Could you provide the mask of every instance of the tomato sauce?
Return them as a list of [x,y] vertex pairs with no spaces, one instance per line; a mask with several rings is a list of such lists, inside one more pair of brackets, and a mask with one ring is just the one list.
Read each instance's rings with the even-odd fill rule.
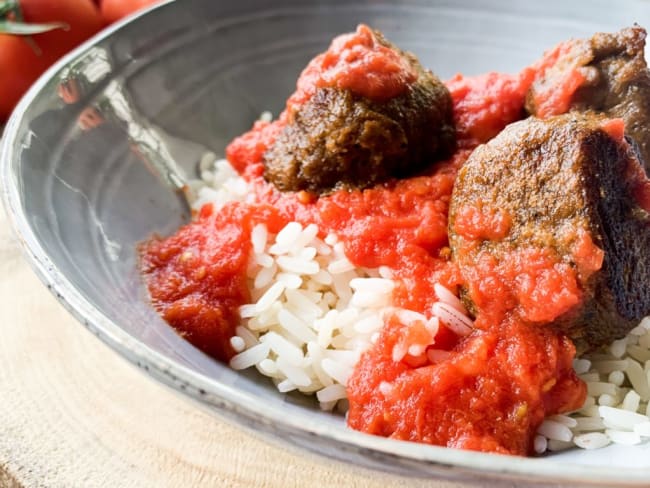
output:
[[247,132],[233,140],[226,148],[226,157],[235,170],[237,171],[248,180],[253,180],[262,176],[264,171],[263,155],[273,143],[280,133],[286,124],[284,116],[273,122],[256,121],[251,131]]
[[511,218],[505,210],[480,205],[478,206],[463,206],[458,210],[455,222],[455,230],[460,236],[472,239],[479,239],[498,240],[506,236],[510,230]]
[[405,326],[395,319],[386,324],[376,345],[362,356],[348,385],[349,402],[348,423],[354,429],[391,438],[475,450],[513,454],[531,453],[532,436],[547,414],[570,410],[584,401],[584,389],[572,370],[574,348],[570,340],[547,329],[532,328],[516,320],[505,321],[486,331],[477,330],[455,348],[449,358],[439,363],[413,367],[405,361],[394,362],[392,352]]
[[405,92],[410,84],[418,79],[418,74],[410,64],[391,48],[383,44],[368,26],[360,25],[354,33],[342,35],[334,39],[327,51],[315,57],[303,71],[298,80],[296,92],[288,99],[287,108],[291,109],[301,105],[311,98],[317,88],[327,87],[348,90],[353,93],[372,100],[381,102],[398,96]]
[[[544,55],[542,59],[530,67],[538,86],[532,100],[538,118],[544,118],[565,113],[569,110],[572,98],[577,90],[585,83],[586,78],[580,68],[579,51],[579,41],[567,41],[558,45]],[[552,78],[552,83],[545,83],[547,78]]]
[[255,183],[259,199],[273,205],[286,219],[299,221],[303,224],[316,223],[319,227],[321,234],[335,233],[344,244],[347,257],[358,267],[371,267],[387,266],[394,270],[398,283],[393,298],[395,305],[415,310],[428,310],[436,298],[432,286],[437,282],[452,288],[456,284],[455,269],[449,262],[447,219],[450,198],[457,171],[469,155],[469,151],[459,151],[452,159],[437,164],[428,175],[392,182],[362,191],[338,191],[311,202],[303,202],[300,194],[281,193],[272,186],[258,179]]
[[517,75],[511,75],[493,72],[474,77],[468,77],[458,74],[449,80],[446,84],[451,94],[454,106],[454,118],[457,134],[465,146],[472,147],[485,142],[497,135],[507,125],[524,117],[524,109],[525,95],[533,80],[534,72],[527,68]]
[[[254,187],[259,204],[230,204],[216,212],[207,204],[194,221],[167,239],[154,238],[142,246],[142,269],[155,307],[178,332],[205,352],[226,361],[235,353],[228,342],[240,320],[235,310],[250,299],[246,286],[246,265],[251,252],[250,231],[260,221],[277,233],[289,220],[317,224],[322,236],[334,231],[344,244],[347,257],[358,267],[389,266],[395,273],[394,305],[429,315],[437,298],[434,287],[437,282],[452,290],[464,284],[477,307],[476,328],[468,337],[458,337],[441,322],[437,332],[418,323],[407,329],[394,317],[388,319],[376,343],[361,358],[347,386],[350,403],[348,422],[351,427],[371,434],[453,447],[513,454],[531,454],[533,435],[545,416],[581,407],[586,388],[571,370],[575,350],[570,340],[546,327],[530,325],[551,320],[581,301],[574,270],[562,264],[550,250],[521,249],[499,262],[486,256],[475,264],[450,262],[447,213],[456,173],[476,145],[490,139],[508,124],[523,117],[524,96],[536,73],[530,67],[517,76],[493,73],[475,78],[457,76],[448,82],[454,105],[459,150],[450,160],[436,163],[427,174],[358,191],[340,191],[315,199],[300,193],[281,193],[263,180],[263,156],[287,122],[287,111],[273,123],[257,122],[251,131],[235,139],[226,149],[229,161]],[[314,59],[301,75],[297,89],[286,104],[289,111],[308,100],[317,86],[336,86],[379,100],[399,94],[416,76],[391,55],[370,30],[361,26],[356,33],[336,39],[328,52]],[[456,230],[472,238],[500,239],[508,234],[511,217],[497,209],[481,208],[462,212]],[[411,343],[433,344],[435,354],[407,355],[395,362],[393,356],[395,346],[402,348]],[[587,271],[600,266],[593,243],[583,241],[575,248]]]
[[577,283],[576,271],[567,263],[561,262],[552,250],[543,248],[525,248],[513,250],[497,258],[492,254],[486,252],[479,255],[475,262],[464,262],[463,253],[459,252],[458,261],[470,298],[481,313],[476,317],[475,326],[486,329],[497,323],[502,322],[510,312],[516,312],[517,316],[528,322],[547,323],[567,312],[581,301],[581,293]]
[[145,243],[141,250],[141,268],[145,276],[153,304],[165,320],[176,329],[179,334],[206,353],[224,361],[230,360],[234,352],[229,342],[239,321],[238,307],[250,299],[245,273],[251,250],[250,235],[254,224],[264,222],[272,232],[277,232],[287,223],[274,208],[268,205],[244,205],[232,202],[215,213],[211,204],[204,205],[195,221],[181,228],[172,236],[165,239],[155,238]]

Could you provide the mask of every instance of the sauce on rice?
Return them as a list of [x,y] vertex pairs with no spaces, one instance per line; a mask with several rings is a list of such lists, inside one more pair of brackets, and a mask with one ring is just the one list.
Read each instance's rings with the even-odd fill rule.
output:
[[392,352],[404,328],[403,324],[394,320],[386,324],[377,343],[363,355],[347,385],[350,404],[347,421],[351,427],[365,432],[397,439],[475,450],[524,455],[532,452],[534,435],[545,416],[578,408],[583,404],[586,389],[573,371],[572,364],[575,351],[570,339],[543,328],[535,328],[511,318],[486,330],[476,330],[453,348],[451,356],[438,363],[427,362],[414,368],[407,360],[393,361]]

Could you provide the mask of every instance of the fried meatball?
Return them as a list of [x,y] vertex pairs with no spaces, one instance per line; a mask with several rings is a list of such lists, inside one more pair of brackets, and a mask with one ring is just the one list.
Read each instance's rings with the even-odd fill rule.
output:
[[339,188],[365,188],[389,179],[410,176],[452,153],[455,143],[451,97],[443,83],[429,71],[425,71],[413,55],[400,51],[375,31],[373,42],[390,49],[408,69],[414,79],[395,95],[385,99],[375,96],[365,96],[353,88],[342,88],[335,83],[324,83],[311,87],[311,95],[304,103],[290,105],[287,111],[287,125],[264,157],[265,165],[264,177],[282,191],[305,191],[320,194]]
[[568,102],[568,109],[582,111],[588,110],[601,112],[612,118],[618,117],[625,121],[626,133],[637,146],[646,171],[650,171],[650,75],[644,55],[646,31],[638,25],[630,28],[626,28],[617,33],[597,33],[590,39],[583,39],[570,41],[564,45],[556,61],[536,79],[527,95],[526,106],[528,112],[534,115],[540,115],[540,107],[549,96],[554,96],[554,87],[565,84],[568,80],[577,85]]
[[[460,267],[466,280],[462,295],[471,310],[478,311],[471,294],[479,287],[489,295],[490,287],[498,288],[498,279],[488,286],[478,281],[480,273],[473,273],[479,264],[492,263],[496,269],[512,268],[513,256],[526,249],[547,250],[558,260],[557,278],[565,272],[575,273],[580,301],[554,320],[553,324],[573,339],[579,352],[595,349],[623,336],[650,312],[650,218],[635,196],[635,187],[645,176],[635,153],[619,132],[612,128],[608,119],[592,113],[571,113],[542,120],[532,117],[510,125],[495,138],[476,149],[459,172],[450,205],[449,226],[452,255]],[[471,208],[491,209],[492,214],[491,231],[475,232],[459,231],[462,214]],[[526,282],[528,275],[510,276],[515,286],[533,293],[540,292]],[[523,261],[523,267],[537,265],[531,261]],[[560,288],[557,296],[548,299],[562,299]]]

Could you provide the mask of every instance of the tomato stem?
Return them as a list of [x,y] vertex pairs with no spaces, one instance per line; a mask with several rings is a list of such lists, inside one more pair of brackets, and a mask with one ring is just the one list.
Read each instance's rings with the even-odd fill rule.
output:
[[0,33],[8,34],[29,36],[46,32],[56,29],[62,29],[66,30],[70,27],[64,23],[52,23],[30,24],[8,20],[0,20]]
[[68,30],[70,25],[60,22],[54,22],[33,24],[24,22],[24,20],[18,0],[0,0],[0,33],[7,34],[29,36],[46,32],[56,29],[61,29]]

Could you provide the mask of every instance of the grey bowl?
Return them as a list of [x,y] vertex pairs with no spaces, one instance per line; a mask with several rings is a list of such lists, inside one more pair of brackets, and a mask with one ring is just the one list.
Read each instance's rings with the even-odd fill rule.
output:
[[636,22],[650,26],[650,1],[525,2],[488,0],[478,1],[371,0],[318,2],[293,0],[218,2],[211,0],[185,0],[165,4],[101,34],[55,65],[27,94],[6,127],[1,153],[4,202],[14,227],[33,266],[46,285],[79,320],[109,346],[152,376],[220,415],[256,431],[312,451],[360,465],[410,476],[435,476],[467,480],[485,479],[543,484],[633,485],[646,486],[650,477],[650,446],[613,446],[596,452],[572,451],[533,460],[440,448],[368,436],[346,429],[343,418],[321,412],[306,400],[278,394],[269,382],[253,374],[240,374],[209,358],[178,337],[149,307],[136,270],[136,245],[152,233],[167,234],[189,219],[187,207],[177,188],[183,178],[194,175],[198,158],[207,150],[221,155],[228,140],[247,129],[263,109],[278,113],[307,59],[325,48],[333,36],[365,22],[382,30],[400,46],[413,51],[444,80],[457,72],[475,74],[491,70],[515,72],[560,40],[619,28]]

